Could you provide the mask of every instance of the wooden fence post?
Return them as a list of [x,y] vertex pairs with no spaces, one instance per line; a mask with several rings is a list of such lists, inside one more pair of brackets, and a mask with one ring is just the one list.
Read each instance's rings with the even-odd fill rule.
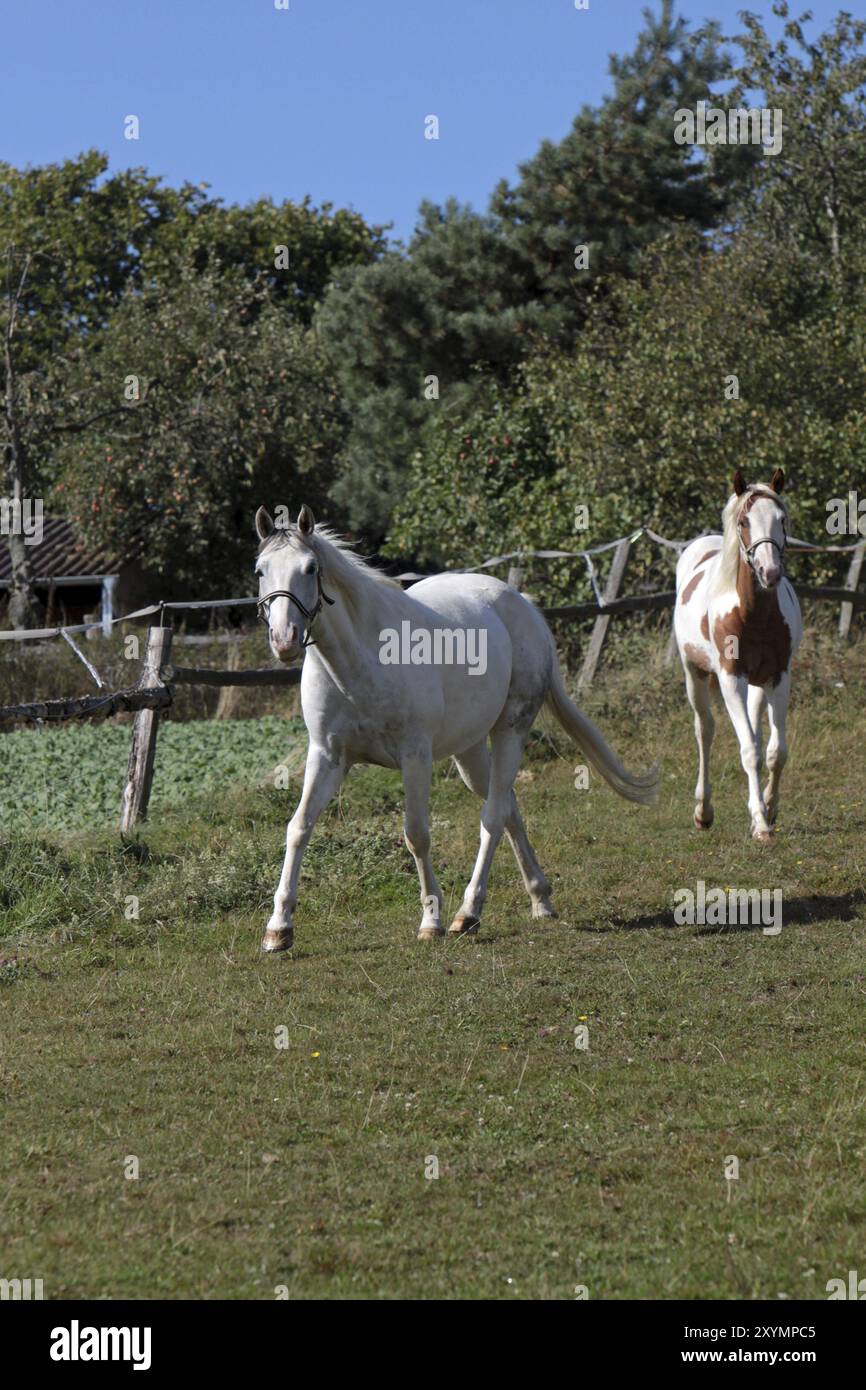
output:
[[[856,590],[858,585],[861,570],[866,550],[866,539],[859,544],[853,553],[845,585],[847,589]],[[853,613],[853,605],[849,603],[842,603],[840,610],[840,615],[838,635],[840,639],[844,640],[848,637]]]
[[511,566],[508,571],[507,578],[508,585],[518,590],[522,590],[523,584],[523,569],[518,566]]
[[[600,659],[611,616],[602,614],[596,620],[578,682],[578,689],[583,690],[591,685]],[[630,539],[623,539],[618,545],[615,551],[611,570],[604,594],[605,605],[616,599],[624,576],[631,545]]]
[[[153,777],[159,718],[159,709],[141,709],[135,716],[131,742],[126,783],[123,794],[120,829],[122,833],[130,832],[140,820],[146,819]],[[149,627],[139,687],[158,688],[165,686],[160,673],[171,655],[172,629],[168,627]]]

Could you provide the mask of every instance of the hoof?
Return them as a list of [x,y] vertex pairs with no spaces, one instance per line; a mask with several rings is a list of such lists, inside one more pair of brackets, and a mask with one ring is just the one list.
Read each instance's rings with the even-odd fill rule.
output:
[[444,937],[446,935],[444,927],[439,926],[425,926],[418,929],[417,938],[418,941],[428,941]]
[[712,811],[702,817],[696,810],[694,817],[694,823],[697,829],[707,831],[712,827],[714,820],[714,812]]
[[475,915],[459,913],[454,919],[448,930],[448,935],[461,935],[477,932],[480,924],[480,919]]
[[768,844],[773,842],[775,837],[772,830],[757,830],[753,832],[753,839],[760,843]]
[[261,945],[261,952],[272,954],[281,952],[291,949],[293,945],[293,928],[282,928],[277,930],[267,929],[264,934]]
[[552,904],[548,903],[540,902],[532,904],[532,917],[535,919],[555,919],[558,915]]

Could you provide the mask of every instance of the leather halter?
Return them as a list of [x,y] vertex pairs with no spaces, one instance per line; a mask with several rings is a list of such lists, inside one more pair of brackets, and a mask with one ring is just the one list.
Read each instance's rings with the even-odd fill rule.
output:
[[[754,553],[758,547],[764,544],[769,544],[775,547],[779,554],[780,567],[784,572],[784,553],[788,543],[785,515],[783,510],[781,520],[782,524],[783,540],[781,545],[773,538],[769,536],[762,537],[755,541],[748,547],[744,546],[738,532],[738,536],[741,552],[744,556],[750,568],[754,573]],[[758,496],[764,496],[767,494],[759,493]],[[774,500],[768,496],[766,500]]]
[[270,617],[261,610],[275,597],[287,597],[299,610],[306,620],[306,627],[303,640],[300,645],[303,649],[316,644],[310,635],[314,621],[320,612],[324,602],[331,606],[335,601],[324,592],[321,581],[321,572],[317,565],[316,571],[317,585],[317,602],[311,611],[290,591],[278,589],[270,592],[257,601],[257,614],[260,620],[268,624]]

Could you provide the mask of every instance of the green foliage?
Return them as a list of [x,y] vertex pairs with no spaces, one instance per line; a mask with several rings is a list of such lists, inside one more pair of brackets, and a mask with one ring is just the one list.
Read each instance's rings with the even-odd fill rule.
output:
[[[266,285],[269,298],[306,326],[332,278],[348,267],[366,265],[383,252],[386,244],[383,227],[369,227],[358,213],[345,209],[334,210],[330,203],[316,209],[308,197],[298,204],[285,201],[278,205],[266,197],[241,207],[202,197],[195,203],[186,205],[160,231],[160,236],[144,259],[143,275],[164,283],[171,280],[176,270],[190,265],[197,274],[220,273],[224,267],[241,272],[259,285]],[[288,266],[282,264],[287,254]]]
[[[573,549],[622,535],[643,522],[668,537],[686,537],[717,527],[733,470],[740,466],[750,478],[767,478],[777,466],[788,473],[794,530],[804,538],[826,539],[827,502],[863,482],[866,259],[850,253],[846,293],[840,296],[836,270],[825,258],[775,254],[757,237],[744,234],[715,249],[683,231],[646,254],[638,278],[620,281],[608,298],[597,302],[573,352],[539,354],[526,365],[519,392],[506,400],[492,390],[483,409],[458,424],[444,416],[429,429],[423,450],[413,460],[407,489],[396,511],[390,546],[395,552],[410,551],[426,537],[425,558],[456,566],[519,547]],[[590,530],[575,536],[574,521],[582,504],[589,509]],[[809,574],[838,573],[834,563],[810,559]],[[657,558],[656,574],[669,573],[669,557]]]
[[[435,373],[448,410],[470,409],[479,398],[478,366],[495,382],[505,383],[529,350],[532,332],[568,344],[581,327],[593,288],[633,269],[639,249],[680,222],[703,228],[717,225],[755,160],[750,149],[722,150],[702,162],[672,140],[674,110],[708,95],[710,84],[728,73],[714,25],[691,36],[686,23],[673,17],[671,0],[664,0],[657,20],[648,15],[632,56],[610,62],[614,91],[598,109],[584,107],[561,143],[547,142],[521,169],[516,187],[499,184],[486,217],[450,202],[444,208],[422,205],[419,225],[405,256],[393,254],[370,266],[345,273],[326,295],[316,322],[344,396],[352,405],[352,428],[343,456],[337,493],[355,524],[380,532],[403,489],[403,470],[435,408],[422,397],[425,378]],[[590,246],[590,269],[575,269],[576,247]]]
[[[69,830],[111,826],[118,818],[129,749],[129,727],[98,723],[11,732],[3,735],[2,777],[0,781],[0,827],[19,829],[23,826]],[[290,755],[303,731],[300,721],[268,716],[253,720],[161,721],[151,803],[152,814],[212,794],[222,794],[234,784],[253,784]]]
[[142,258],[154,246],[159,233],[175,218],[192,216],[201,201],[201,194],[189,184],[173,191],[139,168],[108,175],[108,157],[93,150],[62,163],[20,170],[0,162],[0,270],[5,294],[18,280],[25,257],[31,258],[17,331],[17,366],[19,373],[38,372],[72,340],[92,341],[131,281],[138,281]]
[[[95,416],[86,433],[71,438],[57,453],[60,478],[54,493],[83,536],[119,548],[140,549],[147,566],[161,577],[164,591],[225,594],[249,588],[254,538],[253,517],[258,504],[296,503],[300,495],[319,508],[333,477],[332,460],[343,434],[342,410],[312,334],[271,302],[266,285],[220,267],[200,273],[188,267],[167,287],[161,281],[126,296],[112,317],[98,352],[81,350],[63,370],[68,399],[87,398]],[[137,378],[141,400],[125,399],[133,377]]]
[[[755,151],[748,146],[711,148],[701,157],[672,139],[674,112],[709,97],[712,86],[729,75],[731,63],[721,48],[719,27],[712,23],[691,34],[686,19],[674,15],[674,0],[662,0],[657,16],[648,11],[631,55],[609,59],[613,90],[598,108],[582,107],[568,135],[557,144],[547,140],[520,169],[520,178],[514,189],[502,180],[490,206],[502,223],[505,236],[531,264],[536,296],[544,303],[546,335],[567,344],[582,321],[587,296],[595,282],[634,272],[640,251],[678,223],[704,229],[717,226],[754,167]],[[574,272],[575,243],[590,247],[589,271]]]
[[[7,490],[46,497],[73,520],[88,541],[113,551],[146,549],[151,567],[173,584],[203,592],[237,586],[248,569],[252,515],[260,502],[295,501],[301,484],[309,501],[321,503],[333,478],[333,458],[344,436],[344,416],[307,324],[328,280],[344,266],[368,263],[383,248],[382,229],[370,228],[354,212],[260,200],[244,208],[225,207],[191,184],[172,191],[138,169],[106,177],[107,159],[94,151],[63,164],[22,171],[0,164],[0,272],[5,290],[0,330],[10,334],[10,370],[0,363],[2,442],[7,450]],[[17,558],[16,582],[26,591],[32,582],[26,551]],[[142,401],[127,401],[123,387],[132,375],[141,379]],[[277,249],[285,248],[289,266],[277,268]],[[33,607],[23,606],[24,625],[34,625]]]
[[757,16],[743,13],[744,32],[737,38],[743,52],[732,101],[755,89],[762,91],[764,104],[783,113],[783,154],[762,159],[752,196],[742,209],[744,220],[754,222],[776,245],[801,244],[813,252],[836,257],[847,249],[849,241],[862,240],[866,210],[866,56],[862,50],[866,34],[866,21],[854,19],[842,10],[829,30],[814,37],[805,34],[805,18],[792,20],[786,0],[773,4],[773,13],[785,20],[783,37],[774,45]]

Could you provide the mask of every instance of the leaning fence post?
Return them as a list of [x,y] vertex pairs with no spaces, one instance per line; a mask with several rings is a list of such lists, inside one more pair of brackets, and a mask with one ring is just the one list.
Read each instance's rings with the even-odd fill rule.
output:
[[[866,550],[866,539],[858,544],[853,554],[846,581],[845,587],[850,590],[856,590],[858,585],[861,570]],[[845,601],[841,606],[838,634],[841,639],[846,639],[849,633],[853,612],[853,605]]]
[[[126,782],[123,793],[120,829],[123,833],[132,830],[139,820],[146,819],[153,777],[159,718],[159,709],[142,709],[136,714],[133,727]],[[172,639],[172,629],[168,627],[149,627],[148,631],[142,671],[138,684],[140,688],[158,688],[164,685],[160,672],[170,658]]]
[[[610,615],[601,615],[596,620],[578,682],[578,689],[586,689],[591,685],[600,659],[610,620]],[[631,546],[631,539],[627,538],[619,542],[615,551],[611,570],[604,595],[604,604],[610,603],[617,598],[624,574]]]

